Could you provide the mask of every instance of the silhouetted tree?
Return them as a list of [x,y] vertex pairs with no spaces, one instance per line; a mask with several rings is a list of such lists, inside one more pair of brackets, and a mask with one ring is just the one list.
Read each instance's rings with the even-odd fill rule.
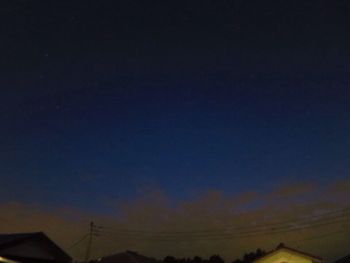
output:
[[223,259],[218,255],[214,255],[210,257],[209,260],[210,263],[225,263]]
[[165,263],[177,263],[177,261],[175,257],[171,256],[166,256],[163,261]]
[[201,257],[197,256],[196,256],[192,258],[176,258],[172,256],[168,256],[163,259],[163,263],[225,263],[223,259],[218,255],[214,255],[207,259],[202,259]]
[[194,263],[203,263],[203,261],[201,257],[197,256],[195,256],[192,261]]
[[252,252],[246,253],[243,255],[243,259],[237,259],[231,262],[234,263],[251,263],[255,260],[265,255],[267,253],[259,248],[255,251],[257,252]]
[[259,258],[265,255],[267,253],[259,248],[256,250],[255,257],[255,259]]

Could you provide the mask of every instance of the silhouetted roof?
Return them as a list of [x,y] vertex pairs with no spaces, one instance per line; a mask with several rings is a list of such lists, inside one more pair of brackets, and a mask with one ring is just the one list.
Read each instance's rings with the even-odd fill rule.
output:
[[9,245],[13,245],[21,242],[36,235],[40,234],[40,232],[36,232],[34,233],[27,233],[9,234],[0,234],[0,250],[5,247],[8,247]]
[[350,254],[346,256],[335,261],[335,263],[350,263]]
[[276,250],[282,249],[286,249],[294,252],[300,254],[313,258],[318,260],[322,260],[322,258],[318,256],[316,256],[312,254],[301,251],[287,246],[286,247],[284,243],[280,243],[276,248]]
[[[8,248],[14,247],[21,244],[34,239],[44,241],[46,245],[50,246],[50,251],[59,257],[62,261],[66,262],[70,262],[72,260],[70,256],[57,245],[49,238],[42,232],[35,232],[31,233],[26,233],[4,234],[0,234],[0,255],[3,255],[4,251]],[[16,255],[5,255],[7,256],[11,256],[13,258],[18,256]]]
[[316,261],[322,261],[322,258],[318,256],[313,255],[299,250],[287,246],[283,243],[280,243],[275,249],[269,252],[263,256],[255,260],[254,262],[259,261],[264,258],[273,254],[280,250],[285,250],[290,251],[303,256],[307,257]]

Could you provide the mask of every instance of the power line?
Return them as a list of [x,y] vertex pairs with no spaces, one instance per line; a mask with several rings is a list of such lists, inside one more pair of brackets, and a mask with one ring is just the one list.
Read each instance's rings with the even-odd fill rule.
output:
[[[280,228],[291,227],[291,224],[295,225],[315,222],[316,224],[320,220],[324,220],[329,219],[327,220],[337,219],[345,216],[350,215],[350,208],[345,208],[347,209],[343,209],[322,214],[321,215],[311,216],[297,220],[289,220],[258,225],[238,227],[227,226],[226,228],[210,229],[206,229],[195,231],[159,231],[155,232],[136,229],[129,229],[105,227],[106,226],[100,227],[104,230],[121,233],[150,234],[162,234],[166,235],[185,234],[199,234],[212,233],[210,232],[216,233],[220,232],[227,233],[229,229],[227,228],[233,228],[231,229],[237,232],[234,233],[247,233],[257,231],[270,227],[275,229]],[[246,229],[248,231],[242,231]],[[236,231],[237,230],[243,230],[241,231]]]
[[221,241],[228,240],[249,238],[256,237],[271,236],[276,235],[280,235],[284,234],[288,232],[294,232],[299,231],[305,229],[294,229],[290,231],[278,232],[267,232],[259,234],[243,235],[218,236],[212,237],[200,237],[202,238],[196,237],[156,237],[124,236],[112,234],[105,234],[102,236],[120,237],[127,238],[135,240],[143,240],[161,242],[169,241],[170,242],[177,242],[198,241]]
[[284,226],[273,228],[268,228],[260,229],[252,231],[239,232],[232,231],[228,231],[224,233],[212,233],[208,234],[204,233],[187,233],[179,235],[180,234],[169,234],[149,233],[151,232],[145,233],[130,233],[119,231],[102,231],[99,233],[105,233],[122,235],[127,236],[143,236],[148,237],[146,236],[159,237],[196,237],[198,238],[203,237],[230,236],[235,235],[238,237],[242,237],[260,234],[269,233],[282,233],[297,230],[312,228],[333,224],[346,222],[347,217],[344,219],[340,218],[336,220],[319,221],[312,225],[308,224],[307,225],[293,226]]
[[[341,231],[337,231],[331,232],[324,234],[301,239],[298,239],[297,242],[303,241],[307,241],[321,238],[325,238],[336,235],[341,234],[346,234],[347,232],[343,230]],[[145,238],[141,238],[135,237],[134,240],[141,240],[165,242],[182,242],[197,241],[197,240],[180,239],[174,240],[176,239],[163,239]],[[198,241],[217,241],[231,240],[234,238],[223,238],[219,239],[198,239]],[[113,235],[111,236],[106,236],[109,238],[117,238],[118,236]]]
[[85,258],[85,262],[89,262],[90,258],[91,251],[92,247],[92,241],[94,236],[99,236],[99,230],[101,227],[94,224],[94,222],[90,222],[89,229],[88,238],[89,236],[89,238],[86,250]]
[[[296,247],[300,247],[300,242],[302,242],[302,243],[314,240],[318,240],[319,241],[324,242],[324,239],[338,235],[344,235],[344,236],[348,233],[344,230],[346,229],[344,229],[340,231],[339,230],[337,231],[330,232],[323,234],[310,237],[300,239],[292,241],[297,244],[299,245]],[[344,228],[344,226],[342,227]]]
[[295,231],[323,226],[338,223],[344,223],[347,218],[348,213],[341,215],[324,218],[319,218],[316,220],[306,222],[305,220],[299,221],[294,221],[294,225],[281,225],[274,227],[269,228],[265,227],[260,229],[252,228],[251,230],[241,231],[233,231],[227,230],[224,232],[209,233],[203,232],[193,232],[189,231],[185,232],[159,232],[141,231],[132,232],[120,230],[106,230],[103,226],[99,232],[101,234],[116,234],[124,236],[137,237],[169,238],[187,237],[188,238],[206,238],[210,237],[215,238],[222,238],[247,237],[256,235],[286,233],[286,232]]
[[335,231],[320,235],[314,236],[310,238],[307,238],[296,240],[296,242],[305,241],[315,240],[316,239],[323,238],[331,236],[337,235],[341,234],[344,235],[347,233],[343,230],[341,231]]
[[320,222],[320,221],[316,224],[312,224],[296,227],[290,227],[286,229],[281,229],[277,231],[273,229],[261,231],[252,231],[249,233],[247,232],[244,234],[241,233],[239,234],[233,232],[224,234],[209,235],[195,236],[188,236],[181,235],[183,236],[175,235],[150,235],[130,234],[115,232],[100,231],[101,235],[117,236],[115,235],[126,237],[137,239],[142,239],[158,241],[169,241],[192,240],[197,240],[201,239],[212,240],[225,240],[237,238],[243,238],[259,236],[267,235],[271,235],[282,234],[294,231],[297,231],[330,225],[334,225],[334,224],[347,222],[348,218],[344,218],[340,220],[340,218],[336,220],[331,220]]
[[84,240],[89,236],[89,233],[86,234],[81,238],[70,246],[68,249],[69,250],[71,250],[72,249]]

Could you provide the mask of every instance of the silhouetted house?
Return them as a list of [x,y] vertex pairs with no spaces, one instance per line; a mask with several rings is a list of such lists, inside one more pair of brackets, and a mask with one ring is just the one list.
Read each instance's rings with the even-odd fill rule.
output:
[[135,252],[130,251],[126,251],[126,252],[121,253],[108,256],[100,258],[93,262],[104,263],[159,263],[156,259],[150,258],[139,254]]
[[350,263],[350,254],[342,258],[335,261],[335,263]]
[[42,232],[35,233],[11,234],[0,234],[0,262],[13,263],[17,262],[30,263],[69,263],[72,261],[71,257],[67,254]]
[[282,243],[276,247],[277,248],[252,262],[254,263],[322,263],[322,258],[319,257],[305,252],[288,247]]

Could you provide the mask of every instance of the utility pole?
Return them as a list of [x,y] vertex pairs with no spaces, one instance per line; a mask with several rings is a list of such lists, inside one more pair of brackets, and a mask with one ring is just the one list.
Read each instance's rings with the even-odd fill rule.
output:
[[90,254],[92,243],[92,239],[94,232],[94,230],[95,226],[93,222],[91,222],[90,225],[89,238],[88,242],[87,247],[85,258],[85,263],[89,263],[88,262],[90,259]]

